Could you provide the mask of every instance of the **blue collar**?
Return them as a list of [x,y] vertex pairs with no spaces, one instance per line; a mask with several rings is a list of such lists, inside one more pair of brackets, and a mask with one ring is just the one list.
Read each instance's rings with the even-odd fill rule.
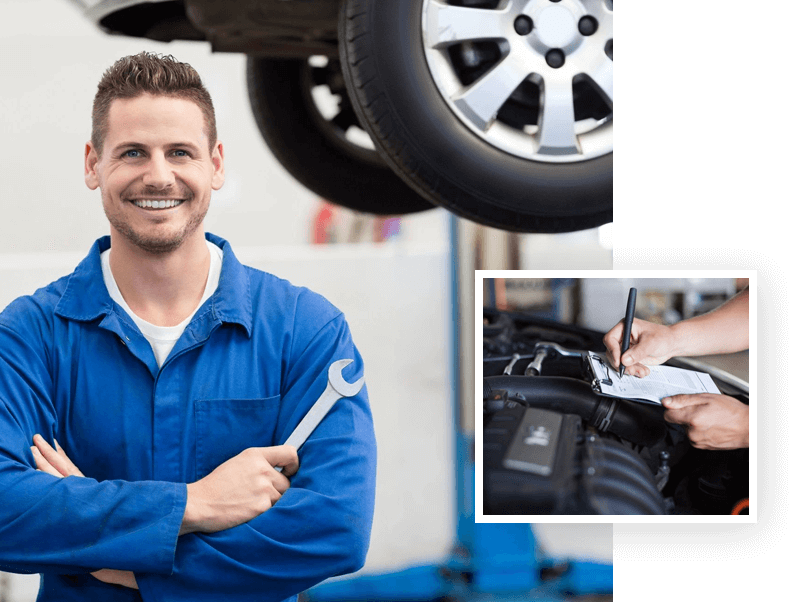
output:
[[[101,266],[100,254],[111,246],[110,236],[104,236],[95,242],[86,258],[80,263],[69,277],[63,294],[55,309],[55,314],[61,317],[77,321],[92,321],[113,312],[113,303],[104,283]],[[210,300],[213,317],[219,321],[238,324],[244,327],[248,336],[251,335],[252,307],[249,278],[245,268],[237,259],[227,241],[210,233],[206,233],[206,239],[220,247],[223,252],[223,263],[217,290]]]

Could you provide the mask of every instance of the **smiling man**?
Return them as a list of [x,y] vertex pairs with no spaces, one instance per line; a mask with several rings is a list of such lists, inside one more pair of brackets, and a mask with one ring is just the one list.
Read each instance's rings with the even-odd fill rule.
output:
[[369,540],[374,496],[375,444],[366,390],[338,402],[298,453],[283,443],[326,387],[328,368],[337,359],[353,359],[343,376],[351,382],[362,375],[362,363],[342,314],[317,294],[239,264],[227,242],[202,230],[211,195],[224,184],[224,150],[217,138],[212,102],[196,71],[172,58],[143,53],[119,60],[104,74],[94,101],[93,132],[85,152],[85,182],[100,192],[111,235],[98,240],[76,271],[29,296],[15,300],[0,316],[0,569],[42,574],[39,600],[284,600],[328,577],[358,569],[363,564]]

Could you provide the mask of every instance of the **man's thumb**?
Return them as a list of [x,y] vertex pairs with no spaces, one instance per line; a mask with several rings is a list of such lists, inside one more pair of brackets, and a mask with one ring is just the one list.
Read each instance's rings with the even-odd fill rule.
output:
[[637,354],[635,354],[633,349],[629,350],[622,356],[621,361],[625,366],[630,366],[639,363],[637,358]]
[[279,467],[278,470],[288,476],[294,474],[298,470],[299,460],[296,449],[290,445],[282,445],[263,448],[266,459],[273,467]]

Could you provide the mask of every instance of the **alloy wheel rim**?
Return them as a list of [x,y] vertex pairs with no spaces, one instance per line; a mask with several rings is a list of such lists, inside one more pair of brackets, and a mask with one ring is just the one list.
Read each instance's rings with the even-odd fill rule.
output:
[[452,112],[466,127],[493,147],[522,158],[549,163],[570,163],[592,159],[613,152],[613,0],[422,0],[422,42],[430,73],[441,96]]

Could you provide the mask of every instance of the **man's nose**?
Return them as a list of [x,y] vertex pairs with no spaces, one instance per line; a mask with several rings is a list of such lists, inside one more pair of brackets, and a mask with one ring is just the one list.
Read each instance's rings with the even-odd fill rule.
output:
[[167,188],[175,183],[175,177],[172,167],[163,153],[153,153],[148,161],[145,172],[143,175],[143,183],[147,186],[155,188]]

